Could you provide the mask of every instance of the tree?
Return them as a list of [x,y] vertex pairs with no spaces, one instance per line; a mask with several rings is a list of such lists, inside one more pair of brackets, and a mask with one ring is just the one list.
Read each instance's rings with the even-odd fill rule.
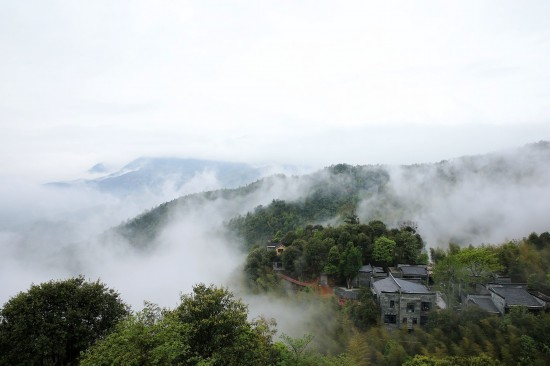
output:
[[330,275],[334,275],[338,273],[339,269],[340,257],[341,256],[339,248],[336,244],[330,248],[328,255],[327,262],[323,270],[326,274]]
[[82,357],[81,366],[127,366],[183,364],[190,352],[187,340],[189,336],[189,326],[178,321],[173,311],[162,310],[152,303],[147,303],[142,311],[130,316],[118,323],[114,331],[107,337],[97,342],[84,353]]
[[356,277],[358,272],[362,265],[362,254],[359,248],[355,247],[352,242],[349,242],[345,250],[342,254],[340,264],[340,272],[346,280],[347,288],[350,289],[352,280]]
[[174,310],[178,320],[189,327],[189,336],[187,340],[191,354],[185,365],[194,365],[198,363],[207,361],[211,365],[267,365],[271,355],[271,338],[272,334],[269,327],[264,322],[260,328],[257,323],[251,323],[247,321],[248,310],[246,305],[239,300],[234,298],[233,294],[226,289],[200,284],[193,287],[193,294],[182,295],[180,305]]
[[373,258],[375,262],[385,266],[391,265],[393,263],[395,250],[396,246],[396,242],[395,241],[384,236],[377,238],[374,243],[374,247]]
[[486,247],[480,246],[482,247],[469,247],[462,249],[456,254],[458,262],[461,263],[470,279],[474,283],[483,283],[503,268],[500,264],[496,252]]
[[446,296],[450,306],[459,295],[461,286],[471,286],[477,283],[484,283],[503,268],[500,264],[496,251],[486,247],[469,247],[461,249],[450,245],[449,251],[445,257],[437,262],[433,271],[433,276],[437,285]]
[[279,361],[278,365],[289,366],[301,366],[318,365],[320,362],[320,356],[308,350],[307,349],[314,337],[310,334],[306,334],[301,338],[293,338],[283,333],[281,336],[284,342],[284,346],[279,348]]
[[275,363],[276,354],[272,342],[274,322],[262,318],[247,322],[247,306],[240,301],[234,298],[232,293],[225,289],[199,284],[193,287],[193,293],[181,296],[181,304],[174,310],[161,309],[152,304],[147,304],[141,312],[130,316],[118,324],[114,332],[94,345],[83,355],[82,366],[126,365],[130,366],[153,365],[180,365],[184,366],[205,365],[213,366],[222,365],[271,365]]
[[26,292],[22,292],[9,300],[0,311],[0,365],[13,365],[17,364],[34,365],[78,365],[80,353],[98,339],[107,335],[114,327],[116,323],[128,314],[128,307],[121,300],[118,293],[99,282],[88,282],[81,276],[61,281],[52,281],[33,286]]

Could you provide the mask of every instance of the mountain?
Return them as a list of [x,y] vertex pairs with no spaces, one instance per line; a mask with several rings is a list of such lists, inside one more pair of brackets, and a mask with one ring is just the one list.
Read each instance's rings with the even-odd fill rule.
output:
[[290,177],[281,175],[264,178],[241,188],[218,190],[184,196],[161,205],[119,226],[116,231],[136,246],[150,246],[176,212],[187,212],[200,206],[215,204],[218,212],[224,209],[225,226],[237,235],[249,247],[301,226],[318,224],[329,225],[341,223],[349,216],[356,215],[361,222],[380,220],[395,227],[401,222],[414,222],[429,246],[443,246],[452,241],[463,245],[494,242],[521,237],[526,232],[548,230],[550,211],[550,143],[542,141],[516,149],[483,155],[462,157],[437,163],[400,166],[367,165],[359,166],[340,164],[328,167],[311,174]]
[[[190,159],[155,157],[142,157],[131,162],[116,172],[93,179],[85,179],[67,182],[53,182],[48,185],[59,187],[86,186],[117,195],[139,194],[145,191],[158,191],[169,188],[176,192],[183,191],[188,194],[193,187],[186,189],[186,185],[193,185],[194,180],[198,182],[196,191],[201,191],[204,186],[208,189],[221,188],[233,188],[247,184],[262,177],[269,171],[269,167],[258,167],[242,163]],[[88,172],[101,173],[106,171],[105,166],[100,163],[91,168]]]

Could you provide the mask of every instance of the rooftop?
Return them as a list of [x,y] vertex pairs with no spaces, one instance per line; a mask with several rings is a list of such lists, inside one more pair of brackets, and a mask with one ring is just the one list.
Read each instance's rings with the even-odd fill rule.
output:
[[399,269],[400,269],[404,276],[411,276],[426,277],[428,274],[426,266],[410,265],[398,265]]
[[529,293],[527,291],[524,285],[510,284],[505,285],[501,284],[496,284],[494,285],[489,285],[489,289],[500,296],[504,298],[507,306],[514,306],[539,307],[543,307],[542,301],[539,300]]
[[377,293],[386,292],[398,292],[400,291],[406,293],[433,293],[427,287],[422,284],[415,282],[399,279],[392,276],[376,281],[372,284],[374,288]]
[[468,301],[478,306],[482,309],[490,313],[498,314],[500,312],[499,311],[494,304],[490,296],[486,295],[468,295]]

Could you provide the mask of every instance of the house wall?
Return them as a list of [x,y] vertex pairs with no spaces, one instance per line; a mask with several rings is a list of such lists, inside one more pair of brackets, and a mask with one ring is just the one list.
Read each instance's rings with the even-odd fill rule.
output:
[[[426,321],[430,311],[434,309],[436,305],[436,296],[434,293],[420,294],[399,293],[395,292],[396,293],[381,293],[379,300],[381,311],[381,319],[382,323],[387,323],[385,320],[387,315],[396,315],[396,321],[395,326],[400,327],[404,326],[410,329]],[[429,310],[424,310],[422,306],[423,303],[429,304]],[[392,302],[394,306],[392,307]]]
[[354,286],[359,287],[370,287],[371,280],[372,274],[369,272],[359,272],[357,276],[354,280],[353,282]]
[[491,298],[494,304],[500,313],[503,314],[505,313],[505,309],[506,305],[505,299],[500,296],[497,294],[491,291]]

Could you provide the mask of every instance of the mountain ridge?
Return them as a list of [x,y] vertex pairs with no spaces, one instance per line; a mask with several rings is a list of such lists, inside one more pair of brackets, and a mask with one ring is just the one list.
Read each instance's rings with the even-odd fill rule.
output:
[[[550,143],[542,141],[515,149],[481,155],[467,156],[431,163],[396,166],[382,165],[360,165],[336,164],[305,175],[289,177],[284,175],[263,178],[240,188],[216,190],[184,196],[158,206],[128,221],[115,229],[131,242],[144,246],[153,241],[162,228],[170,212],[176,209],[185,211],[195,203],[221,200],[227,205],[236,198],[249,204],[256,203],[252,208],[235,209],[233,216],[226,218],[226,226],[243,239],[247,246],[257,244],[281,232],[309,224],[342,222],[349,214],[357,214],[361,221],[381,220],[391,225],[408,220],[419,221],[425,230],[433,232],[427,238],[436,242],[453,241],[463,243],[474,240],[485,240],[495,237],[495,224],[515,225],[514,220],[520,222],[521,216],[509,213],[515,208],[520,214],[526,204],[534,200],[548,202],[548,196],[531,197],[535,194],[544,195],[550,188]],[[456,228],[451,225],[444,229],[442,220],[456,221]],[[545,208],[536,206],[538,211],[546,213]],[[536,219],[541,222],[543,215],[538,215]],[[504,206],[506,213],[498,212]]]

